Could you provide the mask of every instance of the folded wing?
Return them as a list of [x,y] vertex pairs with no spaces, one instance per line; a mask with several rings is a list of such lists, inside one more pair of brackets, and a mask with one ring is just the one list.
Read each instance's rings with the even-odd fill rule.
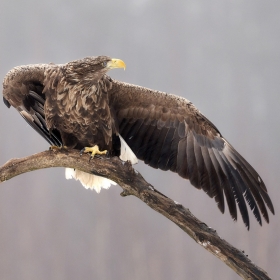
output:
[[46,124],[44,108],[45,100],[45,96],[43,93],[43,86],[44,72],[47,67],[45,64],[38,64],[36,65],[26,65],[13,68],[6,76],[3,83],[3,101],[8,107],[12,106],[15,107],[22,117],[26,120],[28,124],[40,134],[49,144],[57,146],[62,146],[61,139],[59,132],[55,130],[49,131]]

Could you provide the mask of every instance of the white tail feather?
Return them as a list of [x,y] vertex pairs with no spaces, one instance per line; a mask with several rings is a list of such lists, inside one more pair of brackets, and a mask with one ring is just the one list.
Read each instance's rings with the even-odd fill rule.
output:
[[112,185],[116,185],[116,183],[106,178],[91,174],[78,170],[70,168],[66,168],[65,171],[65,175],[66,179],[72,179],[72,178],[80,181],[83,186],[87,189],[95,190],[98,194],[99,192],[100,194],[101,188],[107,189]]
[[[86,173],[82,171],[70,168],[66,168],[65,173],[66,180],[67,179],[72,179],[79,180],[83,186],[87,189],[95,190],[98,194],[99,192],[100,194],[101,188],[107,189],[112,185],[116,185],[116,183],[106,178],[91,174]],[[120,159],[123,161],[128,161],[128,160],[133,164],[139,163],[138,162],[138,160],[136,156],[127,144],[123,138],[119,135],[120,140],[121,144],[121,152]]]

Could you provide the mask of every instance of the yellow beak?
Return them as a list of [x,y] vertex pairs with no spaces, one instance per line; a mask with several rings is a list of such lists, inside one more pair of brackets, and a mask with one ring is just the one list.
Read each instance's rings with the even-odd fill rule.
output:
[[110,59],[112,60],[107,63],[107,68],[111,69],[118,68],[124,68],[125,71],[126,66],[124,62],[122,60],[118,59]]

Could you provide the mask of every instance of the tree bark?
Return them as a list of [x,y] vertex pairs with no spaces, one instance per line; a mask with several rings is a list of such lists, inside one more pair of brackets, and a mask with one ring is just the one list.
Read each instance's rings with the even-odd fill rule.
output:
[[0,183],[10,179],[20,174],[39,169],[54,167],[68,167],[78,169],[87,173],[94,174],[108,178],[119,184],[123,190],[121,196],[133,195],[139,198],[151,208],[160,213],[173,222],[189,235],[194,240],[230,267],[240,276],[244,279],[270,279],[266,272],[257,266],[242,252],[218,236],[217,232],[193,216],[191,212],[180,204],[167,197],[155,189],[152,185],[145,181],[141,174],[134,170],[129,162],[124,163],[117,157],[112,158],[96,157],[89,161],[89,155],[80,156],[79,151],[75,150],[59,149],[46,151],[20,159],[11,159],[0,168]]

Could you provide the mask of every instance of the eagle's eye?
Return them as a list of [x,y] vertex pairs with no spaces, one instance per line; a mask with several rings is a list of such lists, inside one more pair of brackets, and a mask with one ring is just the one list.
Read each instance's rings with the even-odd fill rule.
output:
[[103,67],[106,67],[107,66],[107,62],[105,61],[102,63]]

